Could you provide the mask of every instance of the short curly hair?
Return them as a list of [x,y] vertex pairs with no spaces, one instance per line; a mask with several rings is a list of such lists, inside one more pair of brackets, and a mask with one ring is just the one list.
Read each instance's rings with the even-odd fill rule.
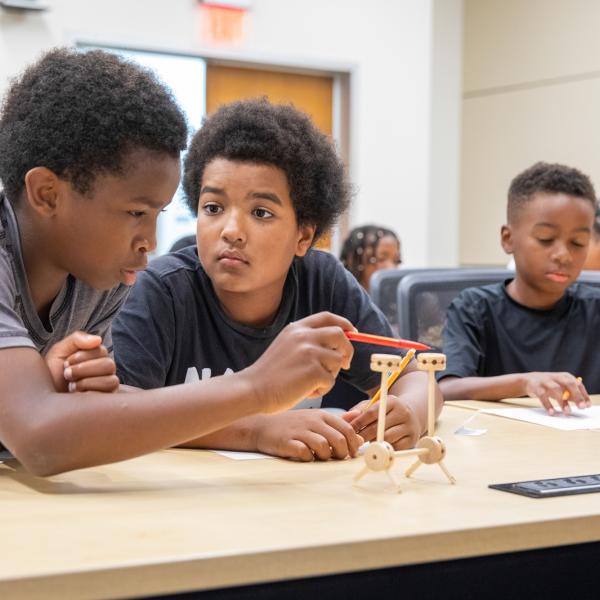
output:
[[205,120],[193,138],[184,163],[183,187],[190,210],[196,215],[202,177],[207,164],[217,158],[260,164],[267,164],[280,168],[286,175],[297,220],[300,225],[315,225],[315,240],[328,230],[349,205],[350,188],[346,179],[344,166],[330,140],[316,128],[308,116],[290,105],[272,104],[265,98],[233,102],[223,106]]
[[538,162],[515,177],[509,186],[507,209],[507,217],[509,222],[514,222],[518,217],[520,211],[523,207],[532,197],[536,193],[556,194],[560,193],[587,200],[595,207],[596,201],[596,194],[592,183],[588,176],[576,169],[560,164],[555,164],[543,162]]
[[142,148],[178,157],[187,144],[187,126],[185,118],[168,89],[149,71],[116,55],[101,50],[81,51],[65,48],[57,48],[48,52],[37,62],[29,67],[12,84],[4,101],[0,118],[0,178],[8,197],[15,203],[23,190],[26,172],[37,166],[44,166],[72,184],[77,191],[84,194],[91,191],[96,176],[101,173],[124,174],[126,155],[132,150]]

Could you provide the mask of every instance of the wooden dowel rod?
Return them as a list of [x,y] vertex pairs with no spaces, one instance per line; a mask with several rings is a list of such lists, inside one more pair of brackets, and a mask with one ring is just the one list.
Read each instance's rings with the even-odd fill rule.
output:
[[434,372],[430,370],[428,374],[429,378],[428,383],[428,436],[432,437],[435,433],[435,377]]
[[418,456],[427,454],[431,451],[426,448],[412,448],[414,449],[403,450],[394,452],[395,456],[412,456],[416,455]]

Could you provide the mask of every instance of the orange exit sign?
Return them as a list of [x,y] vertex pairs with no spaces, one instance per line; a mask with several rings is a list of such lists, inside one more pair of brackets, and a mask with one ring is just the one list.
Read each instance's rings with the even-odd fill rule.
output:
[[203,42],[212,45],[228,46],[240,44],[244,40],[247,26],[247,14],[252,4],[251,0],[233,0],[231,1],[204,1],[200,3],[201,34]]

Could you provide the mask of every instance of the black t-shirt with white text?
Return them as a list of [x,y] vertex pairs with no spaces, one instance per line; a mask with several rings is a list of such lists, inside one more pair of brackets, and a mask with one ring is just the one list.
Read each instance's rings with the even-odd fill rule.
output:
[[443,334],[443,348],[447,358],[447,369],[439,375],[439,379],[449,376],[467,377],[476,376],[490,376],[537,371],[554,372],[565,371],[582,378],[588,393],[600,394],[600,360],[598,356],[598,344],[600,340],[600,289],[576,283],[569,287],[558,303],[549,310],[533,309],[520,304],[511,298],[505,288],[509,281],[463,290],[449,306]]
[[[113,324],[114,351],[121,383],[147,389],[177,384],[238,371],[254,363],[264,352],[280,331],[289,323],[322,311],[329,311],[347,318],[359,331],[386,336],[393,335],[387,320],[353,276],[329,253],[311,249],[304,257],[294,259],[284,286],[282,301],[272,324],[263,328],[250,327],[233,321],[224,312],[214,292],[211,281],[201,265],[194,245],[177,252],[156,258],[139,277],[124,307]],[[374,389],[380,382],[380,375],[370,370],[370,353],[404,354],[398,350],[365,344],[354,344],[355,352],[351,368],[340,373],[341,378],[362,390]]]

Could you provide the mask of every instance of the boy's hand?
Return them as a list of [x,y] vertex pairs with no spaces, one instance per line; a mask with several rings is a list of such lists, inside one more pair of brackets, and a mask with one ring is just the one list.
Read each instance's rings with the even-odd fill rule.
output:
[[333,385],[340,369],[349,368],[353,353],[353,348],[343,331],[354,331],[352,324],[344,318],[326,312],[322,312],[287,325],[276,338],[263,355],[251,366],[241,372],[249,381],[262,412],[270,413],[279,412],[292,407],[304,398],[320,396],[327,392]]
[[[386,426],[384,440],[391,444],[395,450],[401,450],[413,448],[421,436],[421,425],[414,409],[409,403],[394,395],[388,395],[387,404]],[[379,403],[377,402],[364,412],[364,409],[370,400],[365,400],[354,407],[344,418],[350,418],[350,424],[357,433],[366,441],[372,441],[376,440]],[[356,416],[350,417],[358,408],[361,412]]]
[[276,456],[302,461],[307,461],[337,459],[356,456],[358,449],[363,443],[362,437],[356,434],[351,425],[341,418],[321,410],[309,409],[301,409],[265,417],[256,433],[256,446],[259,451]]
[[90,391],[113,392],[119,388],[119,381],[116,375],[116,367],[113,359],[108,356],[108,351],[102,344],[102,337],[77,331],[52,346],[45,357],[46,362],[51,373],[56,390],[61,392],[72,391]]
[[537,397],[550,415],[554,415],[556,411],[553,405],[553,401],[557,403],[561,411],[566,414],[571,414],[570,401],[580,408],[587,408],[591,406],[591,401],[583,383],[574,376],[566,372],[532,372],[524,374],[524,396]]

